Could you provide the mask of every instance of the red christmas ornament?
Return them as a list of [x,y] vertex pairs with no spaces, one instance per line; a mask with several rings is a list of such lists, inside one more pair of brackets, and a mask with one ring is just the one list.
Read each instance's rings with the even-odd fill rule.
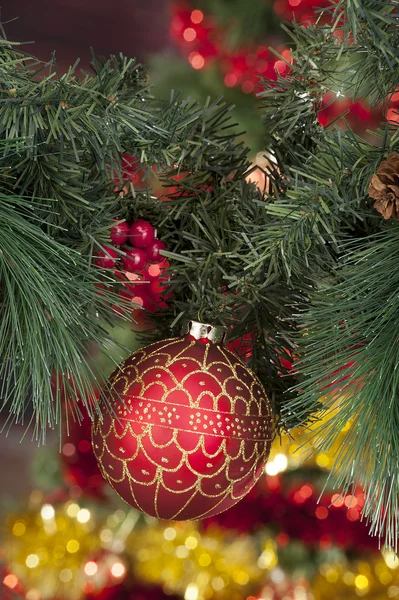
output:
[[269,454],[272,435],[272,415],[269,401],[258,379],[236,355],[226,349],[221,342],[223,335],[213,327],[192,322],[188,333],[180,337],[155,343],[132,354],[111,376],[101,398],[103,406],[110,405],[115,410],[110,414],[104,410],[103,421],[96,417],[92,431],[93,448],[103,475],[122,498],[134,507],[157,518],[178,520],[197,519],[217,514],[231,507],[248,493],[260,477]]
[[146,266],[148,258],[146,253],[144,249],[138,248],[134,248],[126,251],[126,255],[123,257],[122,262],[123,269],[132,273],[140,271]]
[[97,266],[108,269],[114,268],[116,262],[118,257],[118,253],[111,248],[107,246],[103,246],[103,250],[98,250],[96,253],[96,257],[94,260],[94,262]]
[[134,247],[139,248],[145,248],[150,245],[153,241],[155,237],[155,231],[153,226],[149,222],[142,219],[139,219],[130,226],[129,233],[129,238],[130,242]]
[[155,264],[159,263],[163,258],[159,251],[166,250],[166,246],[164,242],[158,239],[154,239],[154,241],[146,247],[146,251],[147,257],[148,262]]
[[123,222],[118,223],[111,227],[110,235],[110,239],[113,244],[117,246],[123,245],[127,242],[129,230],[129,224],[125,221],[121,221]]

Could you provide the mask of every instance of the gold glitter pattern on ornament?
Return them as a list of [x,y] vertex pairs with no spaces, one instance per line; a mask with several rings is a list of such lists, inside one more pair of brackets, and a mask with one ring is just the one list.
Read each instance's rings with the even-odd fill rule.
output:
[[[246,495],[260,477],[269,452],[272,434],[272,416],[269,402],[259,381],[239,358],[219,344],[202,344],[187,336],[153,344],[134,353],[112,375],[102,397],[115,411],[93,424],[93,448],[103,475],[119,494],[134,507],[160,518],[175,519],[199,519],[225,510]],[[145,495],[145,487],[153,503],[150,510]],[[170,494],[176,498],[175,511],[170,506]]]

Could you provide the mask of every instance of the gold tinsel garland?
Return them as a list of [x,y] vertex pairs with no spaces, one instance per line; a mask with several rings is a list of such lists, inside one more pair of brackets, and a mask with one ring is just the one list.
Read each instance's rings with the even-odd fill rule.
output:
[[[244,535],[238,536],[214,527],[206,533],[201,533],[197,523],[173,523],[167,524],[153,520],[144,528],[139,529],[127,542],[127,549],[135,559],[133,568],[136,575],[141,580],[162,585],[167,593],[176,593],[188,600],[206,600],[213,598],[240,600],[249,594],[251,590],[258,588],[264,580],[268,564],[259,560],[259,551],[256,541],[250,536]],[[276,560],[275,553],[272,558]]]
[[[160,584],[167,593],[175,592],[187,600],[206,600],[213,597],[219,600],[259,600],[280,599],[305,600],[382,599],[399,598],[399,562],[390,554],[375,553],[362,560],[348,561],[343,552],[329,557],[320,565],[311,585],[298,573],[293,579],[282,568],[276,542],[265,529],[256,536],[233,534],[216,526],[202,533],[197,523],[170,523],[140,518],[138,513],[129,509],[118,509],[111,513],[84,506],[73,500],[63,503],[50,504],[45,502],[40,492],[33,492],[28,509],[20,514],[8,515],[2,547],[9,574],[2,585],[17,584],[24,588],[26,600],[82,600],[87,592],[98,592],[107,586],[121,582],[129,572],[143,582]],[[288,468],[296,469],[303,460],[296,451],[300,444],[287,438],[275,443],[268,468],[270,477]],[[327,469],[332,465],[333,455],[316,454],[312,459],[312,464]],[[339,443],[343,442],[347,427],[343,429]]]

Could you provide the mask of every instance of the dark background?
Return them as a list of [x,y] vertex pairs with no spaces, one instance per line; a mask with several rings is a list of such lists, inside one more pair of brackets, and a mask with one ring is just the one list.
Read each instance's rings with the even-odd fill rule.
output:
[[168,11],[169,0],[0,0],[1,20],[4,25],[8,39],[21,42],[36,42],[23,48],[43,60],[47,60],[55,49],[59,66],[63,71],[79,57],[83,67],[87,68],[90,58],[90,47],[93,47],[97,54],[107,55],[122,52],[130,57],[137,57],[141,62],[145,62],[149,54],[163,50],[169,43],[168,31],[170,22]]

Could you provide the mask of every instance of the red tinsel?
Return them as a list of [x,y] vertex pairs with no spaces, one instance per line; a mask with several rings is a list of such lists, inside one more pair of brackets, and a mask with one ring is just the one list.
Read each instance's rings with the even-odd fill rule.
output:
[[364,499],[363,493],[359,491],[345,500],[337,494],[325,493],[319,500],[320,494],[309,482],[282,489],[277,477],[268,477],[269,483],[261,482],[236,506],[221,514],[202,521],[204,529],[215,523],[219,526],[244,532],[254,532],[266,526],[275,530],[277,535],[276,539],[284,545],[291,539],[298,539],[311,546],[328,547],[333,544],[349,549],[378,551],[378,539],[370,536],[366,524],[360,520]]
[[123,584],[105,588],[97,593],[85,594],[85,600],[182,600],[178,596],[165,593],[160,586],[146,585],[136,582],[130,582],[123,586]]

